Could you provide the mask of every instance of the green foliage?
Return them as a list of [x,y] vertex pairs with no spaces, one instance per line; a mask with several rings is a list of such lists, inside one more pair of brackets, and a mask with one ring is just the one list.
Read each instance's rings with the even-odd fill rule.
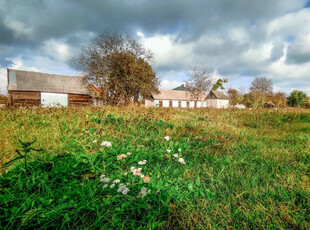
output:
[[[12,161],[0,176],[0,229],[61,229],[65,228],[72,229],[203,229],[207,228],[260,229],[307,229],[310,221],[309,199],[310,195],[309,179],[310,157],[310,112],[302,109],[280,110],[179,110],[160,108],[127,108],[106,107],[102,108],[56,108],[5,109],[0,115],[0,144],[1,164]],[[140,168],[143,175],[150,177],[150,183],[144,183],[144,179],[133,175],[131,167]],[[18,142],[16,136],[23,140],[37,139],[36,146],[45,150],[40,153],[33,148],[34,142]],[[126,184],[130,191],[125,195],[117,191],[120,183]],[[143,187],[151,190],[143,199],[139,195]],[[108,183],[99,182],[102,174],[111,179]],[[112,142],[111,148],[100,144],[104,141]],[[178,162],[179,157],[173,154],[182,155],[185,165]],[[110,187],[117,178],[121,181],[114,187]],[[123,159],[116,160],[121,153],[127,156]],[[27,164],[19,157],[27,155]],[[144,160],[148,161],[143,166],[137,163]],[[17,145],[21,145],[20,149],[13,155]],[[28,174],[24,173],[28,167]]]
[[18,155],[18,156],[11,160],[7,162],[3,165],[3,167],[7,167],[15,162],[15,161],[23,159],[24,161],[25,170],[27,174],[29,173],[27,163],[27,158],[28,154],[32,151],[41,151],[43,150],[36,149],[32,147],[31,147],[36,141],[36,140],[28,142],[24,142],[19,139],[18,140],[21,145],[21,151],[17,149],[18,150],[15,150]]
[[287,99],[287,102],[289,106],[298,107],[306,106],[308,98],[307,100],[307,94],[301,91],[295,90],[293,91],[292,91],[290,95]]
[[213,85],[212,90],[216,90],[215,91],[219,88],[221,88],[223,91],[225,89],[223,85],[223,83],[227,83],[229,81],[226,79],[218,79],[216,83]]

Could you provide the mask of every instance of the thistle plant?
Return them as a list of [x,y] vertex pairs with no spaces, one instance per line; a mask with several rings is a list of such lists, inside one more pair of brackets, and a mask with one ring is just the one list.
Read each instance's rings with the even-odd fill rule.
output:
[[18,156],[10,161],[3,165],[3,167],[6,167],[17,161],[17,160],[24,159],[24,164],[27,175],[29,171],[29,169],[28,171],[27,160],[28,154],[32,151],[43,151],[40,149],[36,149],[32,147],[31,147],[36,141],[36,140],[28,142],[24,142],[19,139],[18,140],[21,145],[21,150],[15,149],[17,150],[15,150],[18,155]]

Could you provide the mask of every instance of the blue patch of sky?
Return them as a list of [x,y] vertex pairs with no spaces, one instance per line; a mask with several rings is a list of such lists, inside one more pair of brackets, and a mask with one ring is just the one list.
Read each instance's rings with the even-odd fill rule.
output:
[[310,0],[308,0],[304,7],[305,8],[309,8],[310,6]]
[[286,41],[290,43],[292,43],[294,40],[294,36],[292,35],[290,35],[286,37]]

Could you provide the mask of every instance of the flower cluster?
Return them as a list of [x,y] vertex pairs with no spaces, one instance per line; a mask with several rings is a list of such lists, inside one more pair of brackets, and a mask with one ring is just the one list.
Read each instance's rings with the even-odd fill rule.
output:
[[[118,190],[117,191],[117,192],[121,192],[124,196],[125,195],[130,191],[126,185],[121,183],[119,186]],[[128,186],[128,183],[127,184]]]
[[106,176],[102,174],[100,177],[100,182],[107,183],[108,183],[112,180],[110,178],[104,177]]
[[183,158],[179,158],[178,161],[180,163],[184,165],[186,164],[186,163]]
[[107,141],[104,141],[100,144],[101,146],[112,147],[112,143]]
[[128,152],[126,156],[126,154],[121,154],[117,156],[117,160],[120,160],[127,157],[128,156],[132,154],[133,153]]
[[170,137],[168,136],[166,136],[164,137],[166,141],[169,141],[170,139]]
[[121,154],[117,156],[117,160],[120,160],[127,157],[127,155],[125,154]]
[[146,189],[148,188],[142,187],[140,192],[138,196],[137,197],[137,198],[142,197],[140,198],[144,198],[146,195],[151,193],[151,190],[149,189],[150,190]]
[[132,175],[139,176],[142,178],[145,176],[141,174],[141,172],[142,168],[140,168],[136,169],[135,167],[131,167],[131,172],[134,174]]
[[140,161],[139,160],[138,165],[145,165],[147,162],[147,160],[142,160],[144,161]]

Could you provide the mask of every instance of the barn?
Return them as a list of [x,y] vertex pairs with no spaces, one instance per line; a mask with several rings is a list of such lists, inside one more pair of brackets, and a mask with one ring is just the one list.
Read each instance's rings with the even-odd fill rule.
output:
[[91,98],[82,78],[75,76],[59,75],[36,72],[11,69],[7,69],[8,89],[9,104],[14,107],[27,106],[44,106],[42,107],[51,106],[87,106],[91,105]]
[[186,108],[229,108],[229,100],[227,96],[223,92],[211,90],[208,95],[202,93],[198,99],[194,99],[191,95],[186,89],[184,85],[183,85],[171,90],[161,89],[159,94],[152,94],[151,100],[145,100],[145,107],[163,107]]

